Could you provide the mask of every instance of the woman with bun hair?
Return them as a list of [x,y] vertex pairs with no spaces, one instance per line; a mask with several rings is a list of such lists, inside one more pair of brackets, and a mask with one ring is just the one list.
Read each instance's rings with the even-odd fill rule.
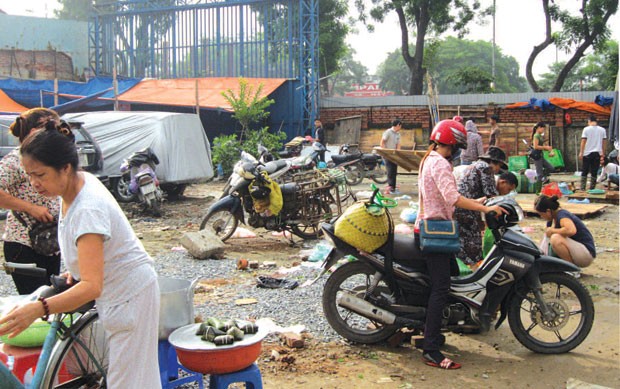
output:
[[[437,123],[431,133],[430,139],[431,143],[421,162],[418,179],[420,208],[414,229],[416,245],[418,251],[420,239],[419,233],[421,221],[434,219],[453,220],[455,207],[486,213],[494,211],[500,214],[505,211],[498,206],[488,207],[475,200],[464,197],[458,191],[450,160],[456,151],[467,147],[467,133],[462,124],[453,120],[444,120]],[[453,259],[454,254],[432,254],[424,253],[419,255],[425,259],[430,278],[431,288],[427,309],[423,343],[423,360],[427,365],[445,369],[459,369],[461,365],[447,358],[439,351],[444,339],[441,334],[442,318],[450,287],[450,264]]]
[[[7,154],[0,162],[0,208],[11,210],[7,215],[4,233],[2,237],[5,261],[19,263],[34,263],[38,266],[47,270],[47,277],[35,277],[16,274],[12,274],[13,281],[19,294],[30,294],[42,285],[49,285],[50,276],[59,274],[60,268],[60,255],[56,254],[49,256],[38,254],[32,249],[27,227],[17,219],[14,213],[18,213],[27,225],[31,225],[37,222],[52,222],[57,219],[59,206],[56,198],[46,197],[36,191],[31,185],[28,177],[20,163],[19,147]],[[9,127],[10,133],[19,139],[20,144],[32,133],[44,128],[49,123],[60,124],[60,118],[55,111],[44,108],[34,108],[20,114]]]
[[67,269],[65,276],[72,287],[61,293],[48,298],[24,302],[0,319],[0,335],[15,336],[27,328],[36,318],[52,314],[71,311],[95,299],[99,317],[109,348],[109,363],[106,381],[106,388],[161,388],[158,361],[158,339],[160,298],[157,278],[152,259],[145,250],[122,210],[109,191],[94,175],[78,169],[78,154],[71,130],[48,123],[47,127],[26,138],[20,150],[22,164],[34,188],[44,195],[61,199],[58,226],[58,238],[64,265]]
[[591,233],[582,221],[575,215],[566,210],[561,209],[557,196],[550,197],[545,195],[540,195],[535,202],[535,210],[543,219],[547,221],[547,226],[545,233],[549,239],[551,247],[556,256],[572,263],[580,267],[586,267],[590,265],[596,256],[596,251],[593,237]]
[[554,167],[544,158],[543,153],[544,150],[549,151],[549,155],[553,157],[553,150],[552,146],[544,145],[545,141],[544,132],[547,125],[543,122],[538,122],[533,126],[531,138],[531,146],[533,151],[530,156],[534,162],[536,168],[537,180],[543,183],[547,183],[549,180],[548,174],[554,171]]

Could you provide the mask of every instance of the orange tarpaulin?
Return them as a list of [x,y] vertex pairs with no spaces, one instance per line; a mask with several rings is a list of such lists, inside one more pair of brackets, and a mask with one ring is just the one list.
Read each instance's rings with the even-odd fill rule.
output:
[[560,98],[549,98],[549,102],[552,104],[562,108],[567,109],[571,108],[593,113],[607,115],[608,117],[611,113],[611,105],[607,106],[602,106],[596,103],[592,102],[577,101],[572,99]]
[[29,109],[21,105],[13,100],[0,89],[0,112],[9,113],[21,113]]
[[[239,89],[239,78],[187,78],[181,79],[143,80],[117,98],[121,101],[136,103],[183,106],[196,106],[196,96],[201,108],[219,108],[227,110],[233,109],[220,93],[229,89],[238,95]],[[260,84],[263,84],[262,97],[266,97],[284,83],[287,79],[265,78],[245,78],[255,93]],[[198,89],[198,95],[196,91],[196,85]]]

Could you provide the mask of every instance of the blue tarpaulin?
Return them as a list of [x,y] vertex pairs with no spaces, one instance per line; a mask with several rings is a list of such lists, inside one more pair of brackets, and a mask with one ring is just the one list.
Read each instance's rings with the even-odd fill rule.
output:
[[[0,80],[0,89],[4,91],[11,99],[27,107],[36,107],[41,106],[41,91],[43,91],[43,107],[50,107],[54,105],[54,80],[23,80],[10,78]],[[79,97],[90,96],[113,87],[113,79],[110,77],[96,77],[86,82],[58,81],[58,94],[70,95]],[[141,81],[137,78],[118,78],[118,93],[120,94],[128,90]],[[58,101],[59,105],[67,103],[75,99],[61,96],[59,96]],[[114,98],[113,89],[102,95],[101,98]],[[95,100],[86,104],[89,106],[97,106],[105,103]]]
[[613,104],[614,100],[614,98],[612,97],[606,97],[601,95],[597,95],[595,98],[595,103],[602,106],[605,106]]

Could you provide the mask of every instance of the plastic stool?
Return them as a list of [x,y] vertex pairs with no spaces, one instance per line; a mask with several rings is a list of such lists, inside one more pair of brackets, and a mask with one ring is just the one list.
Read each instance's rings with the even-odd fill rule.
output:
[[216,375],[210,375],[209,385],[209,389],[227,389],[232,383],[245,383],[247,389],[263,389],[262,381],[262,377],[259,369],[255,362],[251,366],[239,371],[226,374]]
[[[197,382],[200,389],[204,389],[203,378],[203,374],[188,370],[178,363],[176,351],[167,340],[160,340],[158,344],[158,355],[160,374],[160,378],[163,389],[171,389],[184,384],[192,382]],[[181,378],[179,378],[178,373],[179,368],[188,373],[188,375]]]

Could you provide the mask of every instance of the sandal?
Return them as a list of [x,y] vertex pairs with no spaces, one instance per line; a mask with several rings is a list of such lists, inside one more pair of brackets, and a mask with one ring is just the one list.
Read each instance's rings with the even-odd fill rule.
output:
[[425,364],[429,366],[434,367],[440,368],[448,370],[461,369],[461,364],[455,362],[448,358],[443,356],[440,351],[431,351],[423,353],[423,360]]

